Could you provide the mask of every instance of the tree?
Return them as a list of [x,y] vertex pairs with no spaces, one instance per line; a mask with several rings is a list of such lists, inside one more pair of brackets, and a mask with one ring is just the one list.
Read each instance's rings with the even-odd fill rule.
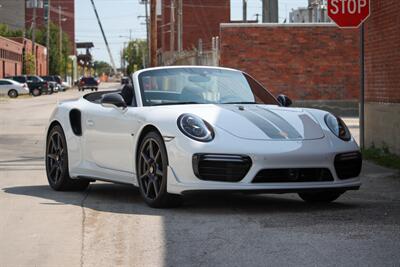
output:
[[145,58],[147,54],[147,43],[145,40],[135,39],[137,40],[130,41],[127,46],[123,51],[123,58],[127,63],[127,74],[129,75],[137,70],[142,69],[144,68],[143,63],[144,56]]
[[110,64],[106,62],[102,61],[94,61],[94,70],[97,75],[105,74],[109,76],[111,74],[112,70],[112,68]]
[[23,37],[23,31],[21,30],[10,30],[8,26],[4,24],[0,24],[0,36],[5,37]]

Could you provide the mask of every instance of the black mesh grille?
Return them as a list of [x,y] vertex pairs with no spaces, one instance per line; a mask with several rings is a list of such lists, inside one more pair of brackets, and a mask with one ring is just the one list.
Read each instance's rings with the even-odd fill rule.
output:
[[362,166],[362,157],[360,152],[350,152],[352,153],[347,153],[339,154],[335,157],[335,161],[334,163],[336,172],[339,179],[348,179],[358,177],[360,174]]
[[294,182],[292,183],[299,182],[312,182],[333,181],[333,177],[329,169],[325,168],[292,168],[290,169],[266,169],[259,171],[255,178],[253,179],[252,183],[285,183],[285,182],[289,183]]
[[252,163],[250,157],[247,156],[233,155],[201,154],[195,154],[193,157],[193,169],[195,174],[199,179],[204,180],[212,181],[235,182],[239,182],[245,177],[248,172],[250,168]]

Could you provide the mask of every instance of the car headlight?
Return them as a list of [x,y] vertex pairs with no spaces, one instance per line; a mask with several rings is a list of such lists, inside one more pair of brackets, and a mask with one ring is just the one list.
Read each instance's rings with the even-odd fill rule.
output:
[[342,119],[331,114],[327,114],[325,117],[325,122],[330,130],[331,130],[333,134],[334,134],[339,138],[345,141],[350,141],[351,139],[351,134],[345,123],[344,123]]
[[183,114],[178,118],[177,122],[178,126],[182,133],[191,138],[197,141],[204,142],[209,142],[213,140],[214,136],[214,132],[210,124],[205,121],[197,116],[190,114]]

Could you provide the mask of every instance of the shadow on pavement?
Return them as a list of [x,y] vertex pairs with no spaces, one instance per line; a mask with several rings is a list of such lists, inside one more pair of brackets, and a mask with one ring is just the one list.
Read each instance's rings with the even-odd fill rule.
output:
[[[222,194],[207,194],[207,193],[185,196],[184,205],[180,207],[171,209],[153,209],[148,207],[142,200],[138,189],[132,186],[104,183],[96,183],[90,185],[89,189],[83,192],[59,192],[53,191],[48,185],[26,186],[3,188],[4,192],[10,194],[30,196],[57,202],[59,204],[76,205],[99,211],[117,213],[136,214],[163,215],[174,213],[184,213],[209,215],[216,214],[250,214],[295,213],[308,213],[311,211],[335,211],[357,208],[357,205],[338,202],[327,204],[314,205],[306,203],[298,198],[275,195],[255,195],[233,194],[226,193]],[[43,202],[40,204],[57,204],[52,202]]]

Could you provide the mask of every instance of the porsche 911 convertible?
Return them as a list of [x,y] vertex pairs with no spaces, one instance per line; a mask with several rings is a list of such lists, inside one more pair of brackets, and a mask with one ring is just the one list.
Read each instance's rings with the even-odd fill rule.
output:
[[332,202],[347,190],[358,190],[361,184],[359,176],[363,164],[359,148],[342,119],[330,113],[321,110],[302,108],[290,108],[291,100],[282,94],[276,98],[248,74],[237,70],[213,67],[164,67],[141,70],[132,75],[132,86],[126,86],[120,91],[101,91],[88,94],[77,100],[66,101],[58,104],[50,118],[47,132],[46,153],[46,168],[49,185],[55,190],[84,190],[92,182],[98,180],[129,184],[137,186],[145,202],[152,207],[165,207],[180,203],[183,195],[193,192],[204,192],[283,193],[298,193],[303,200],[310,202]]

